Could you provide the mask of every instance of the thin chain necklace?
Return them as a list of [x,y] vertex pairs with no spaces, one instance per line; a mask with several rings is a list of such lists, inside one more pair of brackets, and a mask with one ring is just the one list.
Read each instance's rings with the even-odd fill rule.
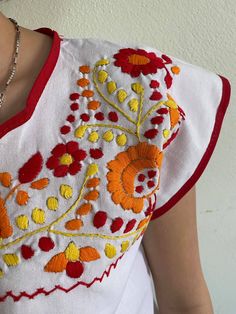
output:
[[15,24],[16,32],[16,36],[15,51],[13,59],[12,67],[11,72],[3,90],[4,91],[0,91],[0,108],[1,108],[3,103],[6,99],[6,91],[15,74],[16,70],[17,59],[19,50],[20,40],[20,28],[16,20],[12,18],[8,18],[9,20]]

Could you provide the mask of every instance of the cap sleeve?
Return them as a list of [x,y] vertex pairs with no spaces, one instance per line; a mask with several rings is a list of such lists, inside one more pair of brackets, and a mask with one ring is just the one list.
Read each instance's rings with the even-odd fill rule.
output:
[[[223,76],[193,64],[171,57],[171,59],[179,73],[175,78],[170,88],[167,92],[168,98],[172,99],[175,109],[169,107],[170,131],[168,139],[162,146],[163,156],[162,165],[160,171],[160,179],[159,188],[156,193],[155,202],[152,216],[152,220],[162,215],[170,209],[191,189],[201,176],[207,165],[211,157],[218,140],[223,121],[229,102],[231,89],[229,80]],[[171,110],[177,112],[177,114],[172,114]]]

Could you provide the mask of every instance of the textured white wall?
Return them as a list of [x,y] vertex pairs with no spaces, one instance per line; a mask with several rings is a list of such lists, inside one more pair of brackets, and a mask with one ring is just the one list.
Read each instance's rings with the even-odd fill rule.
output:
[[68,37],[95,37],[102,38],[117,42],[136,42],[149,45],[176,57],[212,70],[229,78],[232,88],[232,93],[230,105],[226,114],[218,143],[213,155],[197,186],[198,224],[201,258],[206,280],[211,294],[216,314],[236,314],[236,191],[235,187],[236,175],[236,105],[235,89],[236,79],[236,0],[167,0],[163,1],[153,0],[108,0],[70,0],[64,1],[48,0],[8,0],[0,5],[0,9],[7,16],[16,18],[20,25],[33,29],[45,26],[55,29],[61,34]]

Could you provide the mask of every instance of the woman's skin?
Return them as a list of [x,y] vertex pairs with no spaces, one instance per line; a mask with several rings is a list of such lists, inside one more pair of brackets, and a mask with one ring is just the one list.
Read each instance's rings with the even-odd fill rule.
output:
[[[20,44],[15,76],[9,85],[6,92],[6,100],[0,108],[0,124],[1,124],[16,114],[24,108],[26,103],[27,97],[32,87],[34,82],[47,58],[52,44],[52,38],[48,36],[20,26],[21,34]],[[4,89],[7,80],[9,76],[9,70],[12,64],[12,60],[15,50],[15,45],[16,33],[15,26],[4,14],[0,12],[0,92]]]
[[[166,213],[150,223],[146,231],[142,242],[153,277],[160,314],[212,314],[213,312],[211,300],[203,274],[200,262],[197,231],[196,214],[196,190],[194,186],[179,202]],[[21,27],[21,44],[20,46],[16,74],[7,91],[7,100],[0,111],[0,123],[2,123],[24,108],[28,94],[49,53],[51,47],[52,41],[49,36]],[[0,11],[0,90],[2,90],[8,77],[8,71],[14,51],[15,39],[15,26]]]

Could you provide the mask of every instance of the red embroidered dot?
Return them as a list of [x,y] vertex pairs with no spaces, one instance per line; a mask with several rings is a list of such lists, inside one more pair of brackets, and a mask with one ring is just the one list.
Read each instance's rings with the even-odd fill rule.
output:
[[65,125],[60,128],[60,132],[63,134],[65,134],[69,133],[71,129],[70,126]]
[[84,121],[86,122],[89,121],[90,118],[88,114],[84,113],[80,115],[80,118]]
[[155,177],[156,173],[156,171],[154,170],[149,170],[148,173],[148,177],[151,178]]
[[112,232],[113,233],[119,230],[120,230],[120,229],[122,226],[124,222],[122,218],[120,217],[118,217],[114,219],[110,227],[110,228]]
[[41,250],[47,252],[54,248],[55,245],[52,239],[48,237],[41,237],[39,240],[38,245]]
[[154,91],[151,96],[150,99],[151,100],[160,100],[162,98],[162,94],[160,92],[156,91]]
[[70,99],[73,100],[77,100],[79,98],[80,94],[78,93],[74,93],[70,94]]
[[136,221],[136,219],[133,219],[131,220],[127,223],[125,228],[124,233],[126,233],[130,231],[134,228]]
[[94,116],[97,120],[101,121],[104,120],[104,114],[101,112],[97,112]]
[[150,180],[147,182],[148,187],[151,188],[155,186],[155,185],[154,181]]
[[103,155],[103,153],[101,149],[92,149],[91,147],[90,152],[90,156],[95,159],[98,159],[102,157]]
[[99,228],[105,225],[107,219],[107,215],[106,212],[102,211],[98,211],[95,215],[93,221],[94,226],[97,228]]
[[21,253],[24,259],[29,259],[34,255],[34,251],[33,250],[30,246],[26,245],[22,245],[21,248]]
[[144,134],[145,137],[149,139],[151,139],[155,137],[158,133],[158,130],[156,129],[149,129],[151,130],[147,130]]
[[117,122],[118,120],[118,116],[116,112],[109,112],[108,117],[109,120],[113,122]]
[[75,116],[73,115],[68,115],[67,120],[67,121],[71,122],[71,123],[75,121]]
[[135,190],[137,193],[141,193],[143,190],[143,186],[139,185],[141,186],[137,186],[135,189]]
[[78,110],[79,108],[79,104],[77,103],[72,103],[70,106],[71,110],[74,111]]
[[161,108],[156,111],[156,112],[160,114],[167,114],[168,113],[168,109],[166,108]]
[[160,83],[159,82],[155,80],[151,80],[150,86],[151,88],[155,88],[159,87]]
[[68,261],[67,265],[66,266],[66,272],[69,277],[74,278],[79,278],[82,274],[84,270],[83,264],[79,261],[71,262],[73,261]]
[[151,123],[154,124],[161,124],[163,122],[164,118],[165,117],[159,116],[155,116],[157,117],[153,117],[151,120]]
[[146,178],[144,174],[139,174],[138,176],[138,180],[139,182],[143,182],[145,179]]

